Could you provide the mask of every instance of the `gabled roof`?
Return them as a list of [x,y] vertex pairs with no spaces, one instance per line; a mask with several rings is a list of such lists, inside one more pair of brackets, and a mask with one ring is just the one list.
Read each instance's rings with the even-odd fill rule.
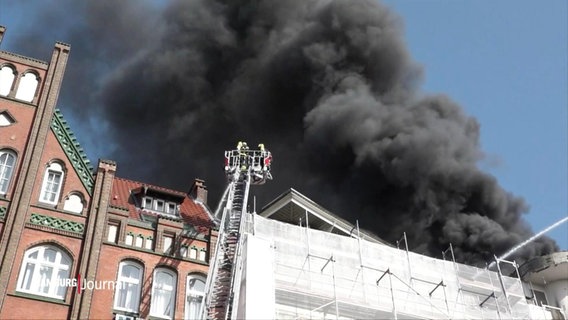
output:
[[[193,226],[208,227],[212,225],[211,215],[208,208],[200,202],[194,200],[186,193],[170,189],[131,180],[115,177],[113,183],[111,198],[111,207],[127,210],[131,219],[144,221],[144,216],[160,216],[152,211],[142,209],[135,204],[135,199],[134,194],[145,189],[149,189],[169,195],[174,195],[181,200],[179,211],[180,217],[183,222]],[[166,215],[161,217],[169,218]]]
[[55,109],[54,116],[52,117],[51,128],[55,136],[68,158],[81,181],[91,196],[94,184],[93,168],[83,149],[77,140],[74,134],[71,130],[59,109]]
[[[259,215],[276,220],[293,224],[299,224],[301,219],[302,226],[306,224],[306,217],[309,228],[315,229],[334,233],[347,236],[357,237],[357,227],[345,220],[332,213],[304,195],[292,188],[282,194],[261,209]],[[383,244],[392,245],[369,232],[359,230],[360,238],[366,240]]]

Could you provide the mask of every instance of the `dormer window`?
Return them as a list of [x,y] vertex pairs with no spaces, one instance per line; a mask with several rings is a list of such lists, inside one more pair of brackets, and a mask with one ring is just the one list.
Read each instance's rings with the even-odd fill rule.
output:
[[180,205],[188,195],[183,193],[156,187],[144,185],[131,190],[135,202],[139,208],[145,211],[147,215],[155,216],[159,215],[178,219],[180,215]]
[[175,216],[178,216],[178,206],[176,203],[168,201],[162,199],[145,196],[142,202],[142,206],[145,210],[154,211],[158,213],[162,213]]

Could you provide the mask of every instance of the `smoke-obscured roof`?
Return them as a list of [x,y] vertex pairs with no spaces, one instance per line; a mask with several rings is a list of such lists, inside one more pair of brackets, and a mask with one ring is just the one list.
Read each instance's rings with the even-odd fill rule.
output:
[[258,214],[265,217],[293,224],[298,224],[302,226],[307,226],[310,228],[348,236],[357,237],[367,240],[384,244],[390,244],[371,233],[357,228],[357,226],[336,215],[294,189],[291,188],[280,195],[262,208]]

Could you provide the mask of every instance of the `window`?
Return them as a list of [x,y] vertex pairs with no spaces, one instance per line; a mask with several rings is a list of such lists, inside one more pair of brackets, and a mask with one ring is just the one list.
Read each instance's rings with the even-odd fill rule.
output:
[[16,94],[15,98],[28,102],[32,102],[34,98],[35,94],[39,81],[38,77],[32,72],[27,72],[29,73],[24,74],[20,80],[19,86]]
[[155,209],[156,211],[160,211],[164,212],[164,201],[162,200],[155,200]]
[[59,193],[61,188],[63,175],[63,169],[62,165],[56,162],[52,162],[48,167],[45,174],[44,179],[42,186],[40,201],[52,204],[56,204],[59,197]]
[[178,208],[177,203],[172,202],[168,202],[162,199],[158,199],[147,196],[142,197],[142,208],[149,210],[155,211],[161,213],[177,216]]
[[118,226],[116,225],[109,225],[108,230],[108,232],[107,241],[110,242],[116,243],[117,236],[118,230]]
[[185,318],[188,319],[198,319],[202,301],[204,296],[205,286],[205,277],[200,275],[189,275],[187,278],[186,295]]
[[197,259],[197,249],[194,245],[192,248],[191,246],[189,257],[191,259]]
[[83,210],[83,197],[78,194],[71,194],[65,201],[64,205],[63,210],[75,213],[81,214]]
[[199,260],[204,261],[206,260],[206,253],[205,249],[202,248],[199,253]]
[[164,253],[168,253],[172,246],[173,241],[173,237],[171,236],[164,236],[163,239],[163,251]]
[[146,240],[145,245],[145,249],[152,250],[153,246],[153,240],[152,236],[149,236]]
[[132,312],[138,312],[142,278],[143,271],[143,267],[139,264],[132,261],[122,261],[119,266],[119,270],[116,287],[114,303],[114,308],[120,310]]
[[186,246],[182,246],[180,249],[180,256],[183,257],[187,257],[188,247]]
[[15,121],[15,119],[6,111],[2,111],[4,112],[0,112],[0,127],[5,127],[10,125],[14,123]]
[[146,197],[144,199],[144,208],[148,209],[152,209],[152,206],[153,202],[152,198]]
[[26,250],[19,275],[17,290],[22,292],[50,297],[60,299],[65,299],[66,289],[66,282],[68,281],[71,268],[71,260],[68,255],[56,247],[48,245],[43,245]]
[[15,70],[13,69],[9,66],[5,65],[0,68],[0,95],[6,96],[10,93],[13,83],[15,76]]
[[14,153],[10,151],[4,150],[0,150],[0,194],[5,194],[8,192],[8,188],[14,168],[16,157]]
[[136,238],[135,246],[141,248],[143,246],[144,238],[142,235],[138,235]]
[[152,290],[151,309],[150,314],[157,317],[170,319],[173,318],[173,314],[175,309],[175,295],[177,278],[175,272],[162,268],[155,269]]
[[544,305],[548,305],[548,301],[547,301],[545,293],[542,291],[534,290],[535,298],[537,305],[541,306]]
[[172,214],[176,214],[176,207],[177,207],[175,203],[167,203],[166,212],[167,213]]
[[132,232],[129,232],[126,237],[125,242],[126,245],[131,245],[133,244],[134,236]]

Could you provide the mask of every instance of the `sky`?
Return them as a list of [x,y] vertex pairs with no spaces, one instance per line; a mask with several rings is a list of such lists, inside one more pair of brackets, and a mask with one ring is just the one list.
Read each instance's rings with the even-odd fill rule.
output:
[[[516,196],[523,197],[530,207],[525,217],[535,233],[566,216],[568,212],[568,26],[568,10],[566,0],[531,1],[417,0],[387,0],[382,1],[397,14],[404,29],[404,39],[412,57],[423,69],[420,91],[426,94],[443,94],[459,104],[467,115],[475,117],[480,125],[480,139],[484,157],[478,164],[482,170],[495,176],[501,186]],[[41,28],[47,43],[61,40],[58,35],[68,33],[60,25],[42,26],[32,24],[34,17],[41,15],[39,1],[18,1],[0,0],[0,24],[8,28],[0,49],[11,51],[16,38],[26,37],[31,28]],[[79,115],[64,113],[92,161],[105,156],[107,146],[98,142],[92,132],[93,126],[83,126]],[[561,249],[568,250],[568,224],[564,224],[547,234],[556,240]],[[72,43],[71,59],[81,59],[73,55],[83,43]],[[90,34],[85,34],[84,42],[97,49],[89,40]],[[69,13],[67,18],[72,20],[81,18]],[[100,67],[112,69],[113,65]],[[62,96],[66,89],[64,81]],[[57,1],[50,2],[57,7]]]
[[[568,2],[561,0],[480,1],[466,0],[393,0],[384,2],[403,18],[407,44],[415,59],[425,67],[423,91],[445,93],[458,103],[481,123],[481,144],[487,158],[479,164],[484,170],[494,175],[505,189],[524,198],[530,206],[526,217],[536,233],[568,215]],[[565,223],[548,233],[564,250],[568,250],[568,224]]]

